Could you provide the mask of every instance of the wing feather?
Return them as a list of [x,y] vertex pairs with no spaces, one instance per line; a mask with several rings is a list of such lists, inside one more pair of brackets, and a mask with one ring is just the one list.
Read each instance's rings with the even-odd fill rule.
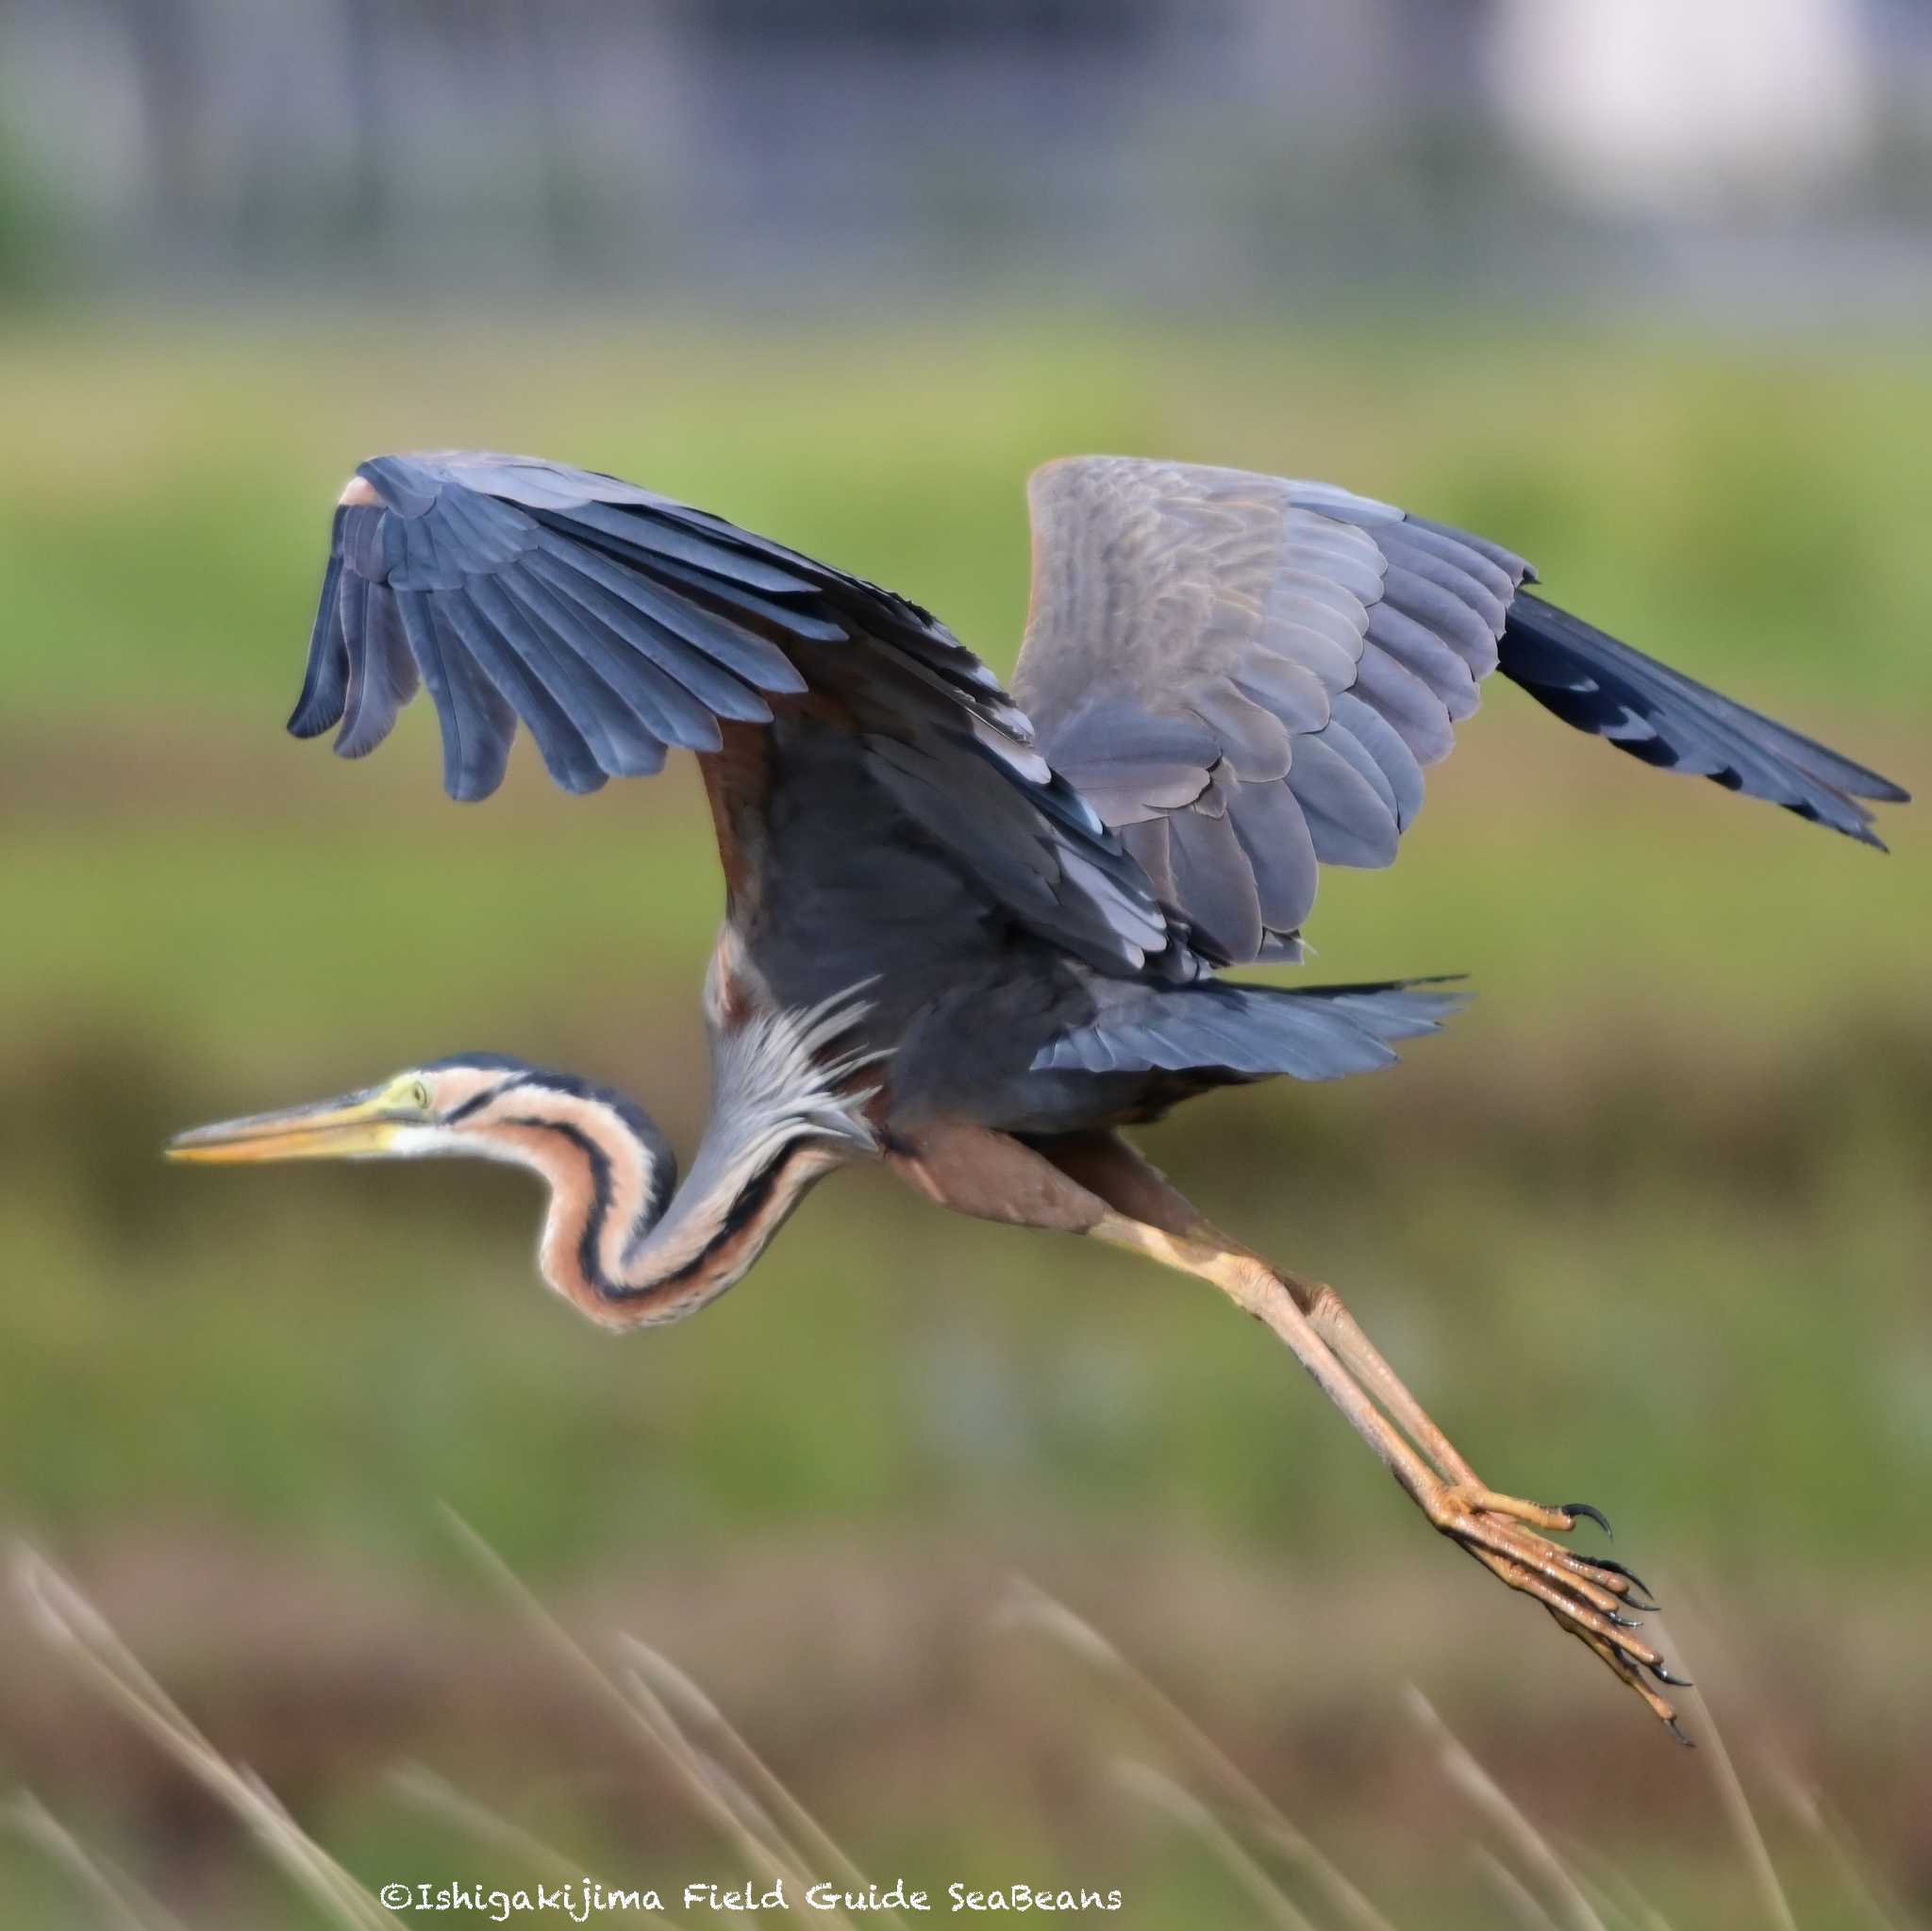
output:
[[443,739],[445,788],[454,798],[469,800],[490,795],[502,781],[515,727],[515,714],[452,635],[439,605],[426,591],[399,589],[393,591],[406,637],[438,712]]
[[[1422,804],[1422,768],[1449,750],[1454,722],[1474,710],[1476,677],[1495,663],[1495,638],[1523,566],[1493,546],[1462,545],[1449,531],[1411,531],[1399,509],[1332,488],[1217,469],[1104,458],[1057,462],[1033,478],[1036,591],[1015,691],[1040,727],[1041,747],[1119,826],[1166,819],[1174,899],[1217,963],[1296,955],[1295,935],[1311,904],[1320,863],[1386,866]],[[1148,759],[1141,717],[1200,726],[1188,756]]]
[[340,547],[340,533],[345,511],[337,511],[338,547],[327,564],[312,630],[303,685],[287,728],[300,738],[310,738],[336,725],[344,712],[350,662],[341,623],[340,591],[345,564]]
[[648,775],[662,768],[664,748],[608,683],[548,626],[528,624],[495,575],[478,574],[468,578],[467,597],[506,651],[521,661],[560,708],[592,756],[600,782],[605,775]]
[[[941,847],[979,897],[1108,973],[1189,981],[1201,965],[1117,835],[1034,748],[1031,724],[979,659],[917,605],[725,522],[608,476],[522,458],[451,451],[365,462],[339,508],[304,683],[290,728],[307,737],[341,722],[335,749],[355,757],[380,741],[419,683],[428,691],[441,727],[445,788],[458,799],[483,798],[501,784],[517,723],[526,724],[554,780],[571,792],[660,770],[670,745],[718,754],[725,724],[774,725],[843,784],[876,788],[906,825],[907,851]],[[1224,702],[1248,708],[1257,755],[1281,764],[1283,732],[1271,714],[1230,690]],[[1159,773],[1141,773],[1158,798],[1170,793]]]
[[1351,750],[1359,751],[1346,734],[1330,727],[1299,740],[1290,785],[1307,820],[1317,857],[1324,863],[1375,868],[1393,862],[1399,832],[1391,804],[1364,774]]
[[1479,702],[1475,676],[1466,659],[1425,625],[1390,603],[1378,603],[1370,613],[1366,640],[1392,662],[1409,672],[1436,694],[1450,720],[1458,723],[1474,714]]
[[1285,782],[1237,785],[1227,814],[1254,876],[1264,928],[1279,940],[1289,940],[1299,930],[1315,900],[1319,862],[1308,821],[1298,797]]
[[1451,749],[1454,725],[1476,710],[1478,682],[1498,667],[1562,719],[1657,765],[1707,776],[1874,843],[1862,798],[1902,798],[1889,781],[1522,592],[1536,572],[1507,547],[1324,483],[1134,458],[1068,458],[1041,469],[1028,484],[1035,553],[1034,597],[1014,690],[1037,724],[1041,749],[1118,828],[1217,964],[1295,955],[1295,933],[1313,901],[1317,865],[1387,866],[1423,803],[1423,771]]
[[1334,701],[1332,730],[1343,729],[1371,757],[1400,829],[1406,829],[1420,810],[1424,800],[1423,764],[1391,720],[1373,703],[1359,682],[1355,690],[1339,694]]
[[519,571],[504,578],[508,591],[528,608],[553,608],[557,631],[601,671],[647,726],[670,743],[700,752],[714,752],[721,748],[720,714],[666,670],[650,645],[650,633],[640,629],[640,618],[591,580],[546,555],[533,553]]
[[508,706],[530,729],[552,778],[566,791],[581,793],[598,790],[608,777],[567,709],[536,672],[530,660],[502,639],[466,592],[456,592],[436,599],[437,620],[447,627],[471,660],[495,687]]
[[1466,1002],[1466,994],[1433,990],[1438,981],[1409,981],[1373,985],[1295,988],[1208,984],[1181,989],[1126,989],[1085,1024],[1060,1035],[1041,1049],[1033,1063],[1042,1069],[1074,1068],[1098,1073],[1151,1071],[1204,1074],[1213,1081],[1284,1074],[1307,1080],[1324,1080],[1376,1069],[1394,1061],[1392,1043],[1430,1033]]
[[1174,813],[1169,820],[1175,876],[1187,880],[1185,905],[1198,940],[1205,941],[1213,955],[1233,958],[1253,958],[1259,950],[1262,932],[1261,907],[1255,872],[1241,849],[1236,830],[1224,807],[1212,815],[1196,807]]

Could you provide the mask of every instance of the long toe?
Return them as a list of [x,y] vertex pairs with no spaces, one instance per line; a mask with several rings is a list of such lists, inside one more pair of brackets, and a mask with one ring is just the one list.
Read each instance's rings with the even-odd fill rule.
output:
[[1609,1532],[1602,1513],[1587,1504],[1553,1508],[1467,1485],[1446,1485],[1423,1500],[1434,1525],[1511,1588],[1539,1601],[1567,1632],[1580,1639],[1626,1688],[1634,1691],[1680,1741],[1687,1741],[1673,1705],[1652,1686],[1690,1687],[1670,1670],[1661,1654],[1640,1634],[1643,1623],[1629,1610],[1656,1608],[1647,1587],[1621,1562],[1585,1557],[1547,1539],[1587,1517]]

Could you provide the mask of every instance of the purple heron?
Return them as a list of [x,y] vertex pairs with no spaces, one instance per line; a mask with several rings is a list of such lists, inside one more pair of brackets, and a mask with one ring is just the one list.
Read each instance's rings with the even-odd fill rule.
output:
[[1223,979],[1225,968],[1297,959],[1322,865],[1388,866],[1484,675],[1498,670],[1565,722],[1657,767],[1705,776],[1875,846],[1867,801],[1907,795],[1874,773],[1613,640],[1525,590],[1535,573],[1507,548],[1336,488],[1223,469],[1107,457],[1058,460],[1033,476],[1034,597],[1012,691],[919,605],[708,514],[608,476],[520,457],[454,452],[366,461],[342,495],[292,729],[357,757],[379,743],[420,682],[440,716],[448,792],[477,800],[497,788],[519,719],[569,791],[658,771],[675,746],[698,756],[728,892],[705,992],[715,1104],[687,1176],[645,1111],[608,1088],[491,1053],[441,1059],[346,1098],[183,1133],[172,1153],[201,1162],[471,1153],[534,1168],[550,1189],[538,1261],[550,1287],[614,1330],[680,1320],[738,1281],[812,1184],[845,1162],[874,1159],[955,1211],[1103,1240],[1208,1281],[1281,1339],[1435,1527],[1583,1641],[1674,1731],[1669,1666],[1628,1611],[1655,1606],[1628,1569],[1553,1541],[1594,1509],[1525,1502],[1484,1483],[1326,1287],[1279,1268],[1209,1224],[1120,1133],[1208,1090],[1279,1074],[1322,1080],[1380,1067],[1459,1004],[1438,981],[1280,988]]

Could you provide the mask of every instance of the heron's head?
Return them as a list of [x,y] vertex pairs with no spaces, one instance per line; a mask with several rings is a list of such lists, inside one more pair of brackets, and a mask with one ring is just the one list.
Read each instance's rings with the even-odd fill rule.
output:
[[655,1151],[659,1137],[646,1116],[628,1100],[570,1075],[549,1073],[503,1056],[478,1053],[458,1056],[406,1071],[374,1087],[336,1098],[211,1124],[178,1134],[166,1148],[171,1159],[204,1163],[232,1163],[316,1158],[388,1158],[469,1154],[535,1164],[534,1130],[597,1129],[598,1140],[618,1134]]

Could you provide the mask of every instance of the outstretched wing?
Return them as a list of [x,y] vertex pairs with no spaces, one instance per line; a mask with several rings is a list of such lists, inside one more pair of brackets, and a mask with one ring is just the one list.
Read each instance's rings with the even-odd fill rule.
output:
[[1219,963],[1295,957],[1322,864],[1387,866],[1423,801],[1423,769],[1448,754],[1455,725],[1476,708],[1478,681],[1498,667],[1564,720],[1651,762],[1708,776],[1875,844],[1860,798],[1904,799],[1905,793],[1873,773],[1686,678],[1522,591],[1531,568],[1505,548],[1333,487],[1230,470],[1114,458],[1053,462],[1033,475],[1034,603],[1013,688],[1038,727],[1041,750],[1122,834],[1163,896],[1192,922],[1195,944]]
[[381,741],[420,683],[427,687],[441,724],[446,788],[458,799],[484,798],[500,784],[518,720],[528,726],[555,780],[573,792],[659,770],[670,747],[717,753],[725,723],[769,724],[776,712],[849,735],[863,751],[864,770],[986,895],[1030,927],[1108,971],[1190,976],[1196,965],[1118,840],[1032,747],[1032,728],[987,667],[918,606],[697,510],[604,475],[515,456],[447,452],[380,458],[360,465],[336,511],[333,543],[291,731],[308,738],[338,724],[337,752],[360,757]]

